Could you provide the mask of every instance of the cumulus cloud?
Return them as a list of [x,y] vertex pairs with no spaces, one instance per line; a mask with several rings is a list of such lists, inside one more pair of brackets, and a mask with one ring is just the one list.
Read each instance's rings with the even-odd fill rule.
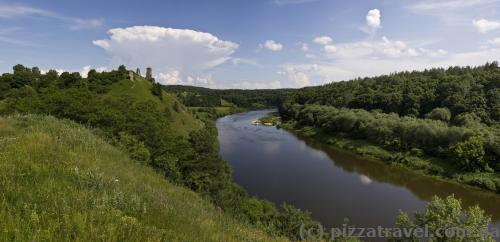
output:
[[276,42],[273,40],[266,40],[264,44],[259,47],[264,48],[265,48],[272,51],[281,51],[283,49],[283,45],[280,43]]
[[52,19],[58,20],[67,23],[70,29],[75,30],[88,29],[100,27],[104,24],[102,19],[86,19],[68,16],[60,14],[50,11],[38,8],[36,8],[24,5],[14,5],[10,4],[0,3],[0,18],[11,18],[24,17],[35,16]]
[[244,89],[277,89],[282,87],[281,84],[282,83],[278,80],[275,80],[266,82],[256,81],[247,81],[246,80],[236,83],[233,84],[233,88]]
[[[370,52],[376,50],[363,48],[359,49],[355,48],[349,55],[342,58],[316,60],[312,63],[306,63],[288,64],[281,67],[281,70],[285,72],[289,81],[295,84],[295,86],[320,85],[326,83],[335,81],[348,80],[359,77],[382,75],[398,71],[422,70],[437,67],[479,65],[496,60],[500,54],[500,48],[494,47],[477,51],[473,51],[461,53],[449,53],[444,50],[434,50],[419,48],[413,48],[418,54],[412,53],[408,53],[410,48],[406,47],[405,51],[398,51],[396,55],[390,51],[384,54],[384,51],[374,52]],[[336,54],[343,53],[339,47]]]
[[207,86],[212,85],[210,74],[210,70],[230,60],[232,55],[238,47],[238,44],[228,41],[221,40],[217,37],[209,33],[202,32],[186,29],[181,29],[167,28],[155,26],[132,26],[134,27],[112,29],[108,31],[110,37],[107,39],[95,40],[93,43],[106,51],[112,58],[110,65],[115,66],[123,63],[130,68],[151,66],[156,74],[155,77],[160,83],[167,84],[197,84]]
[[333,40],[332,39],[331,37],[327,36],[322,36],[314,38],[313,42],[320,45],[327,45],[331,44]]
[[324,47],[324,51],[329,54],[335,53],[337,50],[337,48],[335,46],[331,45],[327,45],[325,46]]
[[341,59],[370,58],[374,59],[387,58],[394,58],[413,57],[422,56],[436,58],[443,57],[449,53],[445,50],[439,49],[435,50],[423,48],[410,47],[406,42],[399,40],[391,40],[384,36],[379,40],[342,43],[333,46],[327,50],[325,45],[325,56],[330,58]]
[[487,33],[495,30],[500,29],[500,21],[491,21],[484,19],[480,19],[478,20],[473,20],[473,24],[476,29],[481,33]]
[[371,9],[373,10],[369,10],[366,16],[366,22],[367,26],[371,29],[376,29],[381,27],[381,14],[380,10],[376,9]]
[[[457,55],[450,54],[446,50],[419,47],[422,45],[413,46],[402,40],[392,40],[384,36],[379,39],[354,42],[338,43],[335,46],[331,45],[325,45],[320,53],[316,58],[310,59],[310,63],[292,63],[281,66],[279,71],[288,81],[293,87],[299,87],[313,85],[319,85],[333,81],[347,80],[358,77],[386,74],[397,71],[410,70],[421,70],[427,68],[445,66],[466,63],[476,63],[481,64],[484,59],[484,63],[489,58],[480,58],[481,54]],[[488,57],[495,56],[488,53]],[[476,59],[481,61],[471,61]],[[470,59],[468,61],[465,56]]]

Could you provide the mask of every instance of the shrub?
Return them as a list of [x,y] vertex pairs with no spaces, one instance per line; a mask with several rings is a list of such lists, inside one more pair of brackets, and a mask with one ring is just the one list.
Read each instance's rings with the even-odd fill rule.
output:
[[451,118],[451,113],[448,108],[436,108],[429,112],[430,113],[426,114],[426,118],[431,119],[438,120],[446,122],[449,122]]
[[484,142],[482,138],[476,136],[472,136],[467,140],[456,144],[451,147],[451,154],[455,162],[465,170],[470,171],[481,171],[487,169],[487,163],[484,158],[485,154],[484,146]]

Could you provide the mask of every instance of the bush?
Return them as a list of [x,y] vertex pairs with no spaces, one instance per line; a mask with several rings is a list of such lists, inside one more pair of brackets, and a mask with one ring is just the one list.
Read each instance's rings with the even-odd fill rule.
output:
[[429,119],[439,120],[445,122],[449,122],[451,118],[451,113],[448,108],[436,108],[424,116]]
[[484,146],[484,142],[482,138],[475,136],[465,141],[457,143],[451,147],[451,154],[455,162],[466,171],[483,171],[488,167],[487,163],[484,158],[485,154]]
[[[491,221],[491,217],[487,216],[483,210],[477,206],[466,209],[462,209],[461,201],[452,196],[448,196],[445,200],[435,196],[423,212],[416,212],[414,222],[407,213],[400,211],[397,220],[397,226],[402,229],[414,229],[418,228],[427,230],[434,235],[441,235],[441,237],[436,237],[434,241],[483,241],[494,242],[493,238],[489,234],[482,233],[488,229],[488,226]],[[464,229],[468,236],[462,236],[458,234],[454,237],[450,237],[445,233],[435,233],[439,230],[448,229]],[[418,238],[413,234],[408,237],[403,237],[393,238],[393,241],[427,241],[429,238]]]
[[468,176],[462,177],[463,181],[467,184],[485,189],[493,191],[498,191],[497,186],[498,180],[493,180],[493,178],[482,176],[478,174],[474,174]]

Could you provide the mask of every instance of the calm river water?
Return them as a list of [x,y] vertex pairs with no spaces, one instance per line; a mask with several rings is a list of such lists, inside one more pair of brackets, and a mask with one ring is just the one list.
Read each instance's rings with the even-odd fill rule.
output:
[[281,204],[285,202],[311,212],[314,219],[329,227],[341,225],[344,218],[348,218],[350,224],[360,227],[373,227],[380,226],[393,227],[398,209],[410,212],[423,209],[427,203],[434,195],[443,196],[454,194],[461,199],[466,206],[478,204],[492,216],[496,227],[500,229],[500,195],[467,188],[417,175],[404,169],[389,166],[379,162],[365,160],[314,141],[275,127],[251,125],[252,121],[272,111],[273,110],[261,110],[232,115],[221,118],[217,121],[221,155],[232,167],[235,182],[244,187],[249,194]]

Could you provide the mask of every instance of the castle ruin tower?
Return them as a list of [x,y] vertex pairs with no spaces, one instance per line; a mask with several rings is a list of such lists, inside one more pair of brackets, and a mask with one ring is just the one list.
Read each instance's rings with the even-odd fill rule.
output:
[[141,76],[140,69],[141,68],[137,68],[136,73],[137,75]]
[[152,80],[153,80],[152,72],[152,68],[151,67],[147,67],[146,70],[146,77],[145,77],[146,79],[151,81]]
[[128,71],[129,79],[132,81],[134,81],[134,72],[132,71]]

